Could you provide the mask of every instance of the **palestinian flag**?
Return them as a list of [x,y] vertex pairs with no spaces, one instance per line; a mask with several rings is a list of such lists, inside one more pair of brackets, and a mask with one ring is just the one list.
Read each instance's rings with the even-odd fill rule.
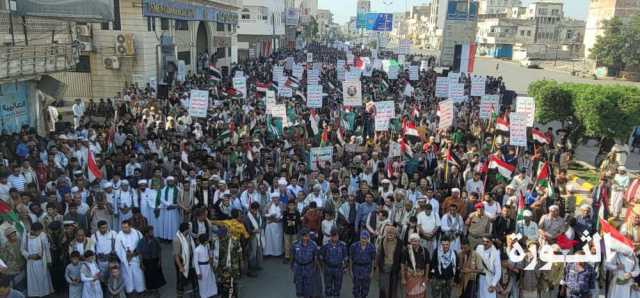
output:
[[295,88],[299,88],[300,85],[299,80],[291,76],[289,76],[285,84],[287,87],[295,89]]
[[307,99],[303,92],[300,90],[296,90],[294,93],[294,97],[296,97],[296,96],[301,98],[303,102],[305,102],[306,104]]
[[524,219],[525,201],[524,195],[521,191],[518,196],[517,216],[516,220],[519,221]]
[[258,82],[256,84],[256,91],[259,92],[265,92],[269,90],[275,90],[275,88],[273,88],[273,84],[269,82],[270,83],[266,83]]
[[209,64],[209,80],[214,81],[219,81],[222,79],[222,75],[221,71],[216,68],[214,64]]
[[507,178],[511,178],[512,175],[516,168],[516,167],[500,159],[494,155],[493,154],[490,158],[489,167],[491,169],[497,169],[499,174],[504,177]]
[[508,132],[509,132],[509,124],[510,126],[508,119],[505,117],[500,117],[496,119],[496,129],[501,131]]
[[19,235],[23,233],[24,231],[24,227],[22,223],[19,219],[17,213],[5,202],[1,200],[0,201],[0,220],[12,223],[16,229]]
[[416,128],[416,126],[414,122],[413,121],[409,121],[405,119],[403,119],[402,125],[402,129],[404,133],[405,136],[410,136],[419,137],[419,134]]
[[617,229],[611,225],[604,219],[601,218],[599,221],[600,225],[600,230],[604,237],[605,248],[618,252],[633,254],[634,250],[634,246],[632,240],[626,237]]
[[550,168],[549,163],[545,161],[543,164],[539,165],[538,171],[536,179],[537,183],[543,186],[547,187],[549,186],[550,172]]
[[91,183],[97,180],[99,181],[102,177],[102,174],[95,161],[93,152],[90,150],[88,150],[87,165],[88,179],[90,183]]
[[224,95],[222,96],[238,97],[242,97],[242,92],[234,88],[230,87],[221,93]]
[[544,133],[538,129],[534,129],[533,131],[532,129],[532,136],[534,140],[535,141],[541,144],[549,144],[550,142],[550,141]]
[[399,138],[398,141],[398,142],[400,145],[401,153],[403,153],[408,155],[411,157],[413,157],[413,152],[410,144],[403,138]]
[[449,163],[458,167],[459,169],[461,162],[460,161],[454,153],[452,153],[450,149],[448,149],[445,156],[447,164],[449,164]]

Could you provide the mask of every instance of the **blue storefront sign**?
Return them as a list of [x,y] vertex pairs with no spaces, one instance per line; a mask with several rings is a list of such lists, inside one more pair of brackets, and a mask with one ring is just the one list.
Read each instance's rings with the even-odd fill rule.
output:
[[393,14],[389,13],[367,13],[366,18],[367,25],[367,30],[376,31],[392,31],[393,23]]
[[461,1],[451,0],[448,2],[447,17],[448,20],[473,20],[477,19],[478,13],[478,3],[469,1]]
[[31,126],[30,116],[28,102],[28,85],[24,82],[18,82],[20,83],[4,84],[0,85],[0,125],[2,130],[10,133],[19,132],[22,126],[25,125]]
[[357,13],[356,22],[356,28],[359,29],[366,29],[367,27],[367,13],[363,12],[359,12]]
[[143,7],[143,16],[158,17],[190,21],[207,21],[233,24],[237,24],[238,20],[238,16],[236,12],[225,11],[202,5],[193,4],[178,2],[172,2],[160,0],[144,0]]

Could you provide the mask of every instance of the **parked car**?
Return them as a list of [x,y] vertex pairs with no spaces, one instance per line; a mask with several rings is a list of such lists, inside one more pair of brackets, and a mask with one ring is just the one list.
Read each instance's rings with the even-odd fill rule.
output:
[[520,65],[523,67],[529,68],[536,69],[540,68],[540,65],[538,61],[530,59],[527,58],[520,61]]

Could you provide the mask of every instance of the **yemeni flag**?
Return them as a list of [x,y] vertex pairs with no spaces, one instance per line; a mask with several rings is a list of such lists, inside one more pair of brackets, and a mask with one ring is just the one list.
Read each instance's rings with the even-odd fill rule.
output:
[[604,236],[604,240],[605,246],[608,250],[612,250],[617,252],[633,254],[634,248],[633,241],[625,236],[617,229],[609,224],[607,221],[601,218],[599,221],[600,225],[600,231]]
[[269,83],[256,82],[256,91],[258,92],[262,92],[264,93],[269,90],[274,90],[276,89],[271,87],[273,87],[273,84],[269,82]]
[[509,132],[509,127],[510,125],[508,119],[505,117],[498,117],[500,118],[496,118],[496,129],[501,131],[508,132]]
[[414,121],[410,121],[405,118],[402,122],[402,129],[405,136],[408,136],[419,137],[419,134],[416,128]]
[[491,169],[497,169],[499,174],[504,177],[507,178],[511,178],[512,175],[516,168],[515,166],[508,163],[500,159],[494,155],[493,154],[490,158],[489,167]]
[[518,206],[517,216],[516,220],[519,221],[524,219],[525,202],[525,198],[522,192],[520,192],[518,198]]
[[24,227],[22,223],[19,219],[18,216],[14,210],[5,202],[1,200],[0,201],[0,220],[12,223],[13,225],[16,229],[20,236],[24,231]]
[[209,64],[209,80],[214,81],[219,81],[222,79],[222,75],[221,71],[216,68],[214,64]]
[[95,161],[93,152],[90,150],[88,150],[87,165],[88,178],[90,183],[91,183],[97,180],[99,181],[102,177],[102,174]]
[[549,144],[550,142],[550,141],[544,133],[538,129],[534,129],[533,131],[532,129],[532,136],[534,140],[535,141],[541,144]]
[[400,145],[401,153],[407,154],[408,156],[413,157],[413,152],[411,146],[405,139],[406,138],[400,138],[399,137],[398,142]]

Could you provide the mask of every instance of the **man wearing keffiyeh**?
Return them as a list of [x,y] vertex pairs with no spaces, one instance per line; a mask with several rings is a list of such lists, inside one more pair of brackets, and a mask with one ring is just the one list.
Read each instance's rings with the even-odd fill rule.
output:
[[453,281],[456,276],[457,262],[457,255],[450,247],[450,241],[445,237],[440,239],[440,244],[436,253],[432,256],[429,276],[431,280],[432,292],[432,298],[447,298],[451,297],[451,292]]

